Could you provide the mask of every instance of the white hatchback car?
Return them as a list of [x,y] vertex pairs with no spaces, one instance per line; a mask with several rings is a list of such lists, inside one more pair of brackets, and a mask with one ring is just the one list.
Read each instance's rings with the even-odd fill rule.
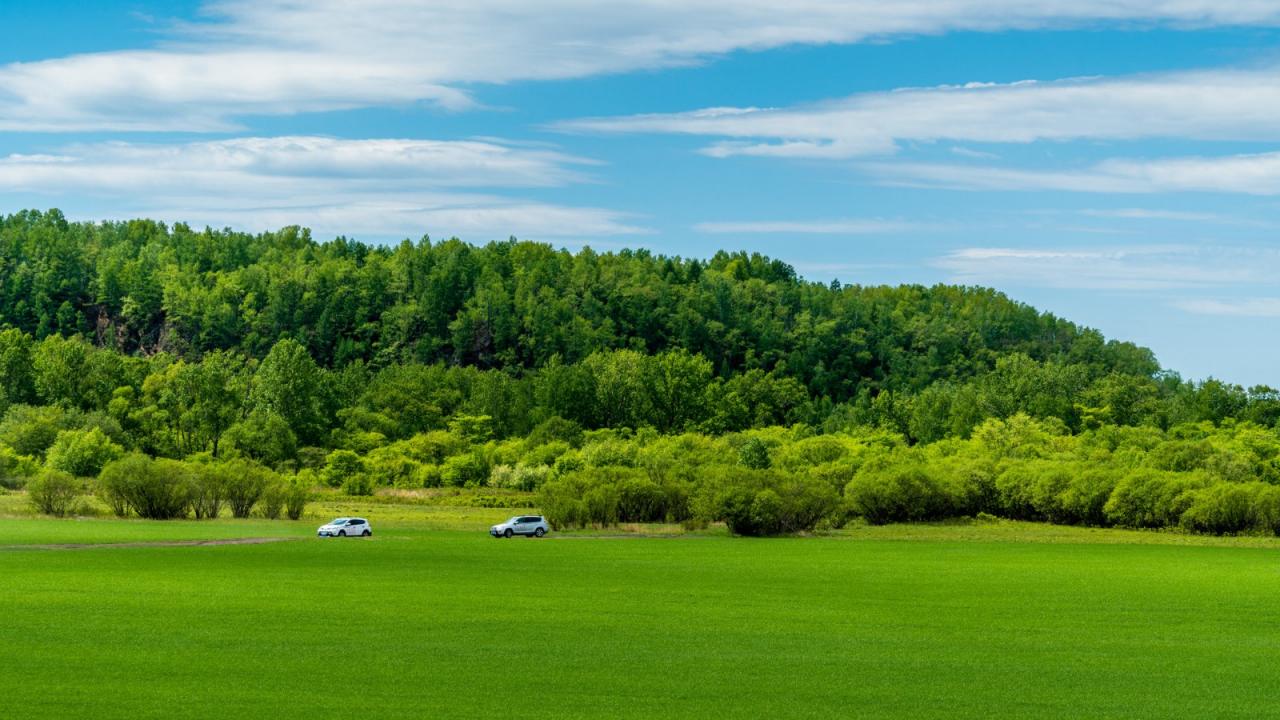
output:
[[501,537],[510,538],[515,535],[522,535],[541,538],[551,529],[543,516],[515,516],[502,523],[492,526],[489,532],[495,538]]
[[359,536],[367,537],[372,535],[371,527],[367,520],[362,518],[349,518],[343,517],[334,520],[320,527],[317,532],[318,537],[336,537]]

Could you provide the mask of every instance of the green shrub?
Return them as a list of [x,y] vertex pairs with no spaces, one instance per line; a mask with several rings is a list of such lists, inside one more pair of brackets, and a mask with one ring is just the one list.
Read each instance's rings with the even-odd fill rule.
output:
[[1150,469],[1139,469],[1128,474],[1118,483],[1104,507],[1108,521],[1118,525],[1140,528],[1155,528],[1178,525],[1183,513],[1189,506],[1193,498],[1192,491],[1206,487],[1209,483],[1207,476],[1202,473],[1179,473]]
[[40,473],[28,483],[27,490],[30,503],[40,513],[62,517],[70,513],[82,488],[81,482],[70,474],[56,470],[46,469]]
[[616,486],[609,484],[600,484],[589,488],[582,498],[587,522],[600,527],[615,525],[618,521],[618,511],[619,493]]
[[544,465],[531,466],[520,463],[514,466],[508,465],[494,465],[491,471],[488,484],[494,487],[515,489],[525,491],[535,491],[551,476],[551,468]]
[[96,477],[105,465],[123,455],[123,448],[111,441],[100,428],[95,427],[89,430],[65,430],[58,433],[52,446],[48,449],[46,461],[49,467],[80,477]]
[[190,472],[183,463],[171,460],[157,461],[140,454],[132,454],[111,462],[104,467],[98,478],[99,490],[108,504],[117,515],[123,515],[131,509],[141,517],[151,519],[170,519],[186,516],[190,500]]
[[273,471],[253,461],[240,459],[224,463],[223,471],[225,475],[225,490],[227,503],[235,518],[247,518],[267,487],[277,476]]
[[474,451],[451,457],[446,460],[441,467],[441,478],[444,485],[454,487],[466,487],[471,488],[482,487],[487,484],[490,472],[490,464],[482,452]]
[[362,458],[351,450],[340,449],[332,452],[327,456],[326,463],[321,475],[327,485],[331,487],[342,487],[353,477],[364,474],[367,469]]
[[535,427],[526,439],[526,447],[533,448],[550,443],[561,443],[569,447],[580,447],[583,440],[583,427],[577,423],[557,416],[552,416]]
[[288,497],[289,485],[286,481],[277,476],[266,483],[258,503],[261,514],[267,519],[276,520],[280,518]]
[[60,406],[52,405],[39,407],[21,404],[16,404],[9,407],[0,421],[0,441],[20,455],[35,457],[43,457],[46,451],[54,442],[59,432],[67,428],[66,413]]
[[526,451],[522,457],[522,462],[527,465],[553,466],[559,458],[567,453],[572,449],[568,442],[560,441],[552,441],[533,447]]
[[540,489],[537,497],[539,505],[544,516],[554,529],[559,530],[576,527],[585,527],[588,522],[586,508],[582,498],[585,485],[572,476],[568,476],[547,481]]
[[300,473],[289,483],[285,497],[286,516],[291,520],[297,520],[301,518],[311,494],[312,483],[309,476]]
[[420,466],[415,470],[414,477],[415,484],[425,488],[437,488],[443,486],[443,476],[441,466],[433,464],[425,464]]
[[1107,525],[1108,520],[1105,510],[1105,505],[1118,483],[1120,478],[1118,471],[1105,467],[1078,470],[1071,475],[1066,488],[1061,491],[1058,500],[1068,522],[1097,526]]
[[944,485],[922,467],[891,467],[884,469],[864,469],[846,486],[845,496],[851,510],[873,524],[938,519],[956,514],[954,498]]
[[1219,535],[1240,533],[1253,525],[1254,515],[1252,503],[1256,489],[1247,484],[1220,483],[1188,493],[1190,502],[1180,519],[1181,527],[1192,531]]
[[341,487],[343,493],[350,496],[371,496],[374,492],[374,486],[372,481],[368,475],[362,473],[348,477]]
[[659,485],[645,478],[635,477],[618,482],[618,500],[617,516],[621,522],[660,522],[668,516],[667,495]]
[[225,474],[220,466],[202,463],[194,463],[189,466],[188,482],[189,486],[189,502],[196,519],[216,519],[220,514],[224,502],[225,488]]
[[20,455],[10,447],[0,444],[0,488],[12,490],[22,489],[27,483],[40,469],[39,463],[32,457]]

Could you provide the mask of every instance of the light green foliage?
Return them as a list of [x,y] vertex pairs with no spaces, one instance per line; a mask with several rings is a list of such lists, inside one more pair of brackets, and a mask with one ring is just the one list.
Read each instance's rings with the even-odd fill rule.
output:
[[47,449],[52,445],[60,431],[66,427],[66,414],[59,406],[33,406],[17,404],[9,407],[0,421],[0,441],[21,455],[43,457]]
[[287,338],[275,344],[259,366],[253,378],[251,399],[254,409],[282,419],[296,438],[305,445],[320,439],[324,425],[323,406],[326,400],[323,373],[305,347],[293,340]]
[[297,439],[289,424],[282,416],[265,411],[255,410],[244,420],[230,427],[224,435],[224,442],[230,455],[248,458],[270,466],[277,466],[295,457],[298,452]]
[[59,432],[53,444],[48,450],[46,462],[50,468],[66,472],[78,477],[96,477],[106,464],[120,457],[125,450],[113,442],[97,427],[87,430],[66,430]]
[[217,519],[225,502],[226,488],[226,475],[218,465],[207,462],[202,463],[191,463],[188,467],[188,496],[192,511],[196,519]]
[[308,473],[311,471],[303,471],[289,481],[284,498],[286,515],[291,520],[297,520],[301,518],[311,494],[311,490],[314,484],[314,478]]
[[189,510],[192,471],[182,462],[164,459],[154,460],[142,454],[132,454],[106,464],[98,478],[99,492],[116,514],[122,516],[131,510],[142,518],[160,520],[185,517]]
[[224,484],[226,501],[236,518],[248,518],[255,505],[269,486],[278,480],[277,474],[260,464],[248,460],[238,459],[220,465],[220,471],[224,473]]
[[259,508],[263,517],[274,520],[279,519],[284,509],[289,496],[290,486],[289,481],[277,476],[266,483],[259,500]]
[[0,488],[11,489],[19,489],[26,485],[28,480],[38,472],[41,465],[32,457],[20,455],[7,445],[0,444]]
[[73,510],[77,497],[81,494],[83,483],[71,474],[51,469],[45,469],[35,476],[27,485],[28,498],[32,506],[37,512],[60,517],[68,515]]
[[354,481],[358,486],[363,486],[363,480],[356,480],[366,473],[366,465],[360,456],[349,450],[337,450],[329,454],[322,475],[324,482],[331,487],[343,487]]

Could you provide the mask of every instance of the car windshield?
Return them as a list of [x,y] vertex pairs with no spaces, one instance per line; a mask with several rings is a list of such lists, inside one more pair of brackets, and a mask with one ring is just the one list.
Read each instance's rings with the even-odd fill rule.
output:
[[514,517],[510,517],[506,522],[508,524],[513,524],[519,522],[521,518],[518,516]]
[[339,518],[334,520],[329,523],[331,525],[337,525],[346,523],[348,520],[348,518]]

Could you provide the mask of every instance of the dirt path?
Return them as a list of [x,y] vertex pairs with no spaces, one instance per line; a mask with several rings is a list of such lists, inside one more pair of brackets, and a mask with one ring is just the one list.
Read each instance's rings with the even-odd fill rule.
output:
[[181,547],[230,545],[252,545],[297,540],[293,537],[250,537],[248,538],[235,538],[177,541],[144,541],[113,543],[68,543],[46,544],[0,545],[0,551],[33,550],[78,550],[108,548]]

